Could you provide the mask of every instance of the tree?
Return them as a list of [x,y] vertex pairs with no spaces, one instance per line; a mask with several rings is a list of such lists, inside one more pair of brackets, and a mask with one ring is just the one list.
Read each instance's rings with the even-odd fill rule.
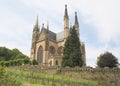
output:
[[23,52],[21,52],[17,49],[15,48],[11,50],[12,54],[11,60],[19,59],[21,59],[17,57],[24,54],[21,53]]
[[100,55],[98,58],[97,65],[102,68],[107,67],[111,68],[116,67],[117,67],[118,63],[118,59],[111,53],[109,52],[105,52],[105,53]]
[[71,38],[68,37],[66,41],[64,47],[65,45],[63,52],[63,58],[62,65],[63,67],[68,66],[69,66],[69,61],[70,53],[69,40]]
[[81,47],[79,39],[74,26],[72,26],[74,27],[70,29],[70,34],[65,43],[64,51],[63,52],[63,58],[62,65],[63,67],[68,66],[72,67],[79,66],[81,67],[83,65],[82,56],[80,48],[80,45]]
[[25,55],[17,49],[16,48],[11,50],[5,47],[0,47],[0,61],[7,61],[11,60],[22,59],[27,58],[29,57]]
[[18,54],[18,56],[17,54],[15,58],[14,56],[14,60],[21,59],[27,59],[29,58],[25,55],[23,54]]
[[11,66],[22,65],[23,63],[26,64],[30,64],[30,60],[28,56],[25,55],[17,49],[16,48],[11,50],[5,47],[0,47],[0,65],[5,66]]
[[12,54],[11,50],[5,47],[0,47],[0,59],[3,60],[7,61],[11,59]]

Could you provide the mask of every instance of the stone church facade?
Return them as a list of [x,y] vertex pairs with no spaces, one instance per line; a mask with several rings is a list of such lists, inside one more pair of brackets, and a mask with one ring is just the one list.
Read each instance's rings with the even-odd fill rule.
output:
[[[54,31],[50,31],[48,23],[46,28],[45,26],[44,28],[44,23],[42,26],[41,31],[40,31],[38,23],[38,16],[36,22],[36,23],[33,29],[32,39],[32,43],[30,57],[31,59],[35,59],[39,62],[38,63],[44,66],[61,66],[62,62],[63,52],[65,42],[68,36],[70,31],[69,22],[69,18],[67,10],[67,5],[65,5],[64,21],[64,31],[57,33],[52,32]],[[81,46],[80,48],[82,53],[82,57],[84,64],[85,67],[86,63],[85,48],[85,47],[84,43],[80,41]],[[77,14],[75,11],[75,20],[74,25],[78,35],[78,36],[80,40],[79,27],[79,23],[77,18]]]

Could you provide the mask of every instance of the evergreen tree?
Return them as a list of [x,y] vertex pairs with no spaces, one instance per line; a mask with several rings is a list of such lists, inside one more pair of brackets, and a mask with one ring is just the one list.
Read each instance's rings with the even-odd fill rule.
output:
[[70,53],[69,40],[71,38],[68,37],[65,43],[65,46],[63,52],[63,58],[62,65],[63,67],[68,66],[69,66],[69,61]]
[[70,31],[70,34],[65,43],[65,45],[63,53],[63,60],[62,65],[63,67],[68,66],[73,67],[78,66],[82,66],[83,65],[82,56],[80,48],[80,42],[77,34],[74,25],[73,27]]

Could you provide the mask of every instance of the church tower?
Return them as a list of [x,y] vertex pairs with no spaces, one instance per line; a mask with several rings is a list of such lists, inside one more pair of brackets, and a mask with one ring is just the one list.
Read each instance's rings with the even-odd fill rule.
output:
[[64,20],[64,38],[66,39],[68,37],[69,33],[69,18],[67,10],[67,5],[65,5],[65,9]]
[[75,12],[75,20],[74,25],[77,32],[79,38],[80,38],[79,35],[80,37],[79,32],[79,25],[77,16],[77,12]]
[[30,57],[33,59],[35,59],[35,55],[36,45],[39,35],[39,28],[38,21],[38,17],[37,15],[36,24],[35,24],[33,29],[32,40],[31,52]]

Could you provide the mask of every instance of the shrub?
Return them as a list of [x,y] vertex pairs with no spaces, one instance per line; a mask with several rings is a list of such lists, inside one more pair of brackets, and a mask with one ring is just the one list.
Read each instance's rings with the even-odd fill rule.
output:
[[38,63],[35,59],[33,60],[32,61],[32,65],[38,65]]
[[30,59],[26,58],[24,60],[23,58],[23,63],[26,64],[30,64],[31,63]]

